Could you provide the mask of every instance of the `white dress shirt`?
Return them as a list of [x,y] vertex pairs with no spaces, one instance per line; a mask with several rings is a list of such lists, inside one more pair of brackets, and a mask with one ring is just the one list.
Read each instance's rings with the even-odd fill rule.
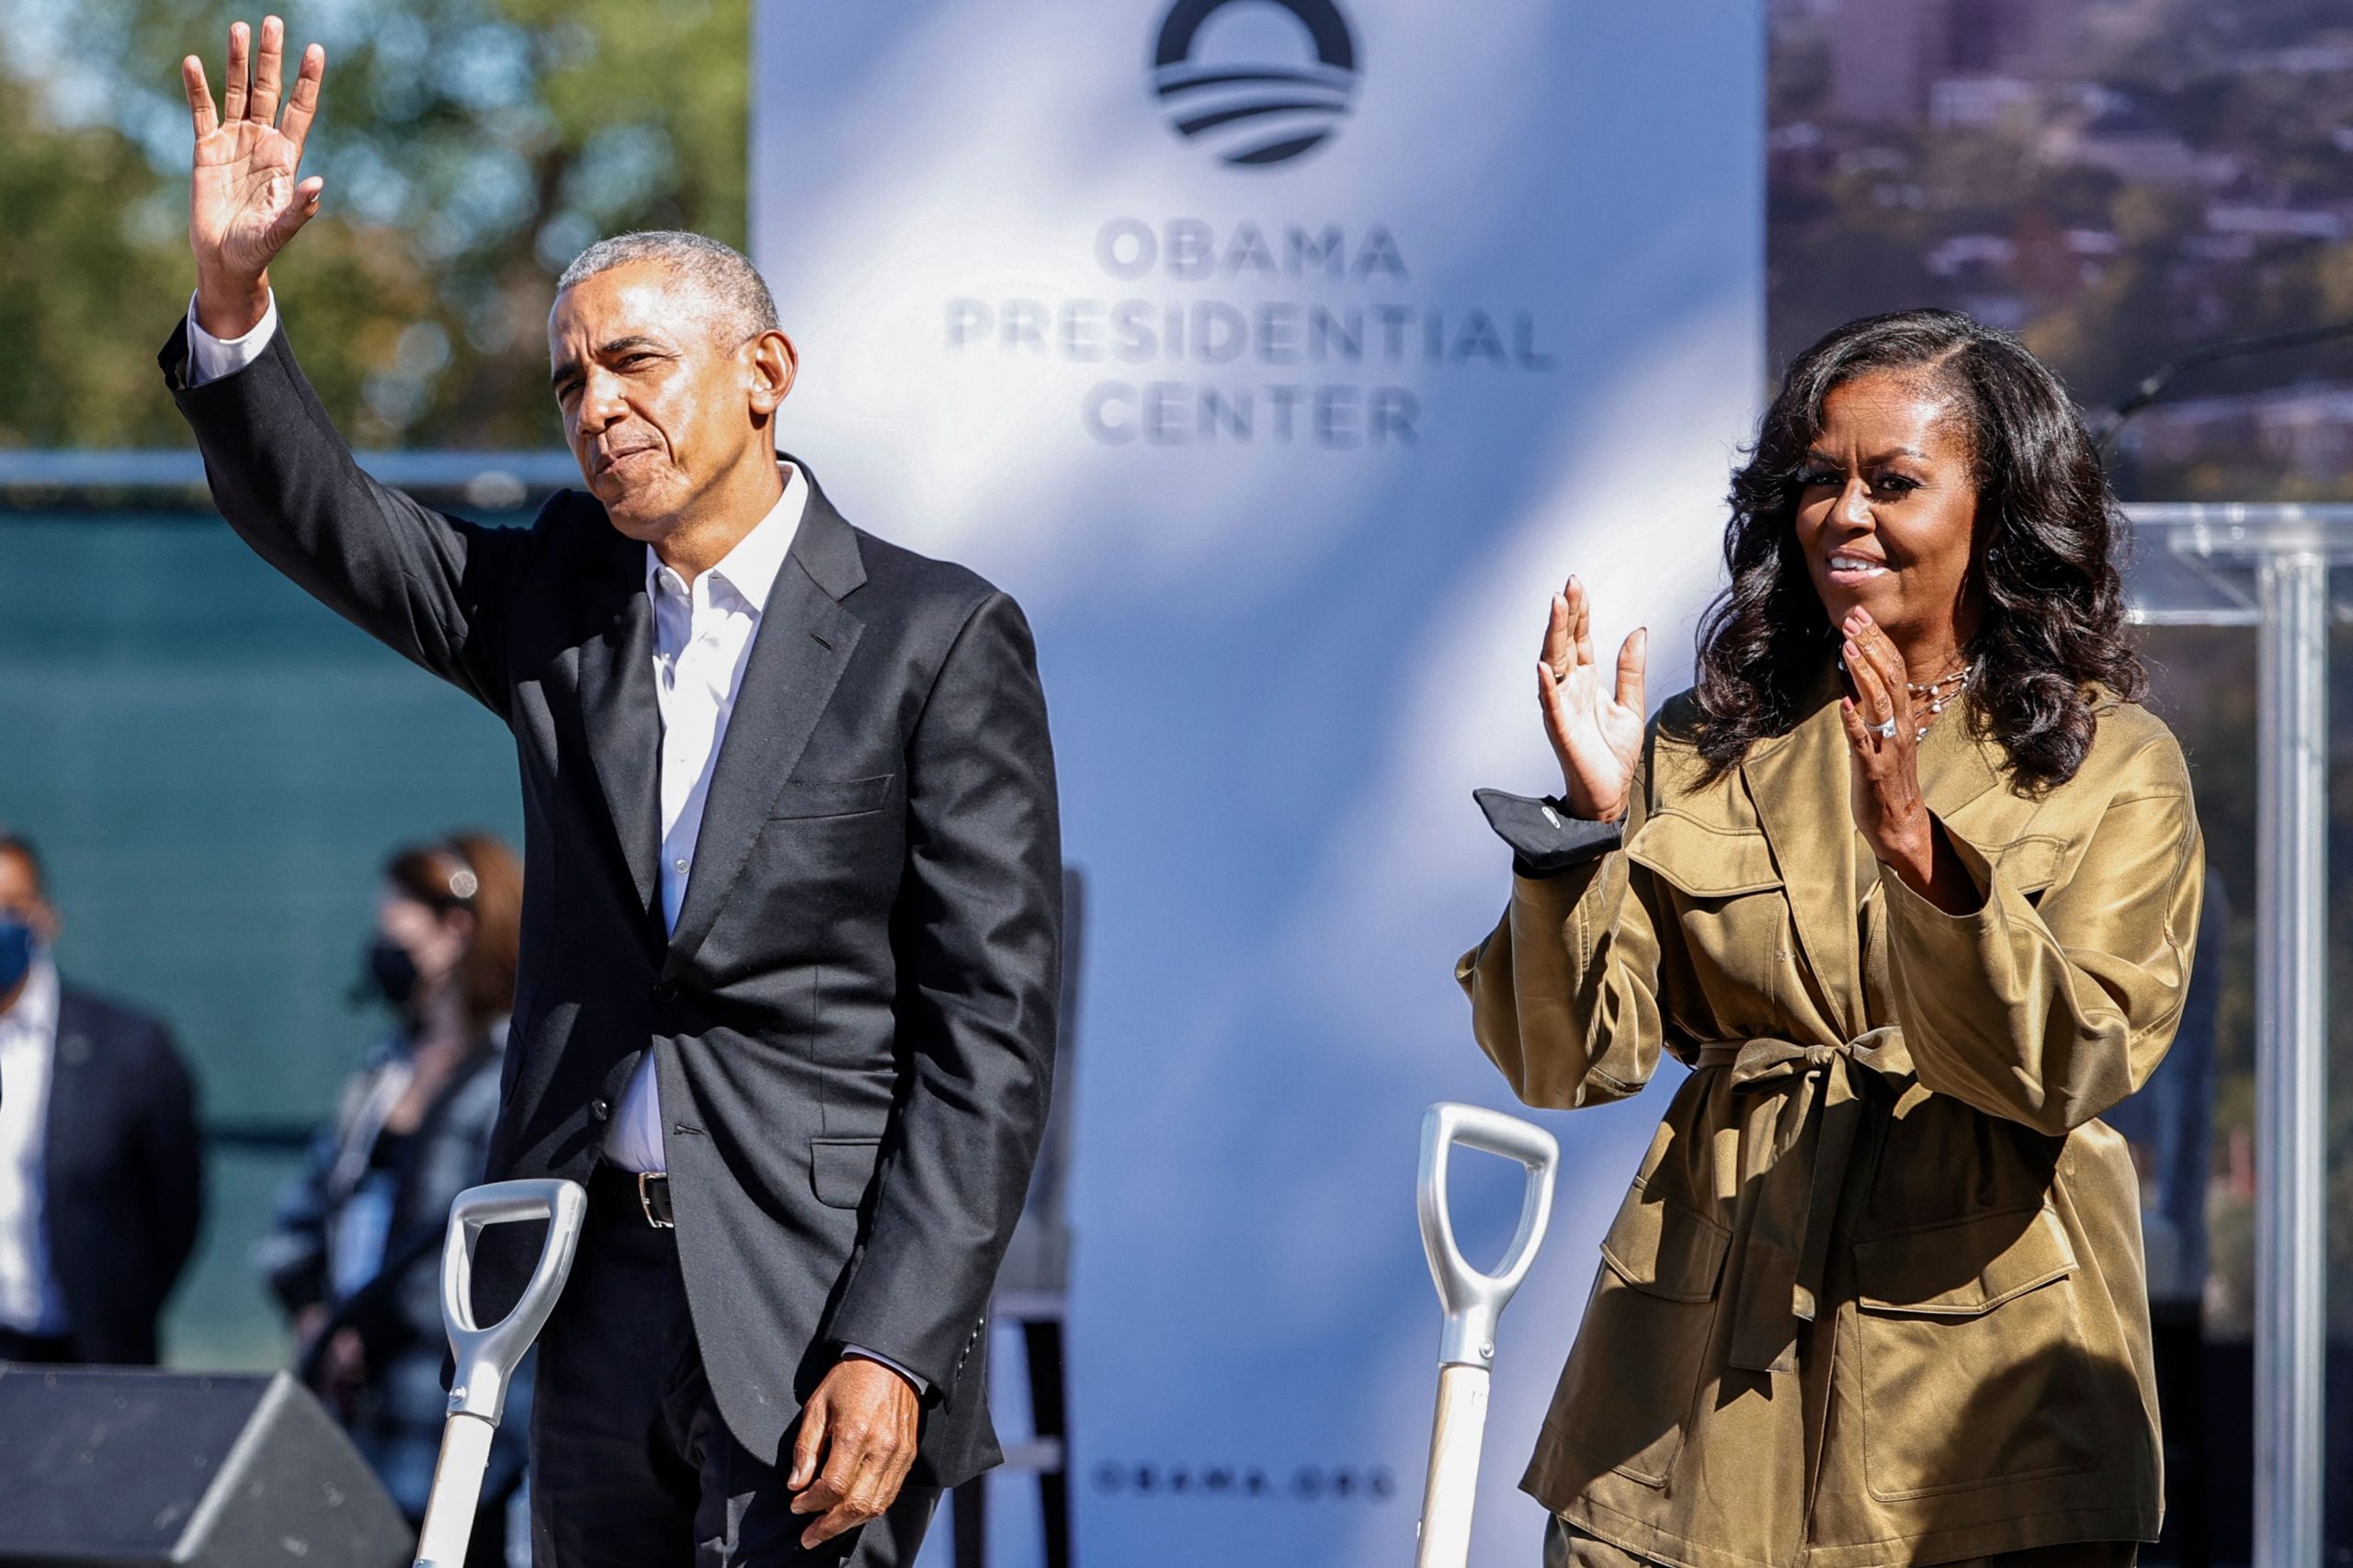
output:
[[31,1335],[62,1335],[67,1329],[63,1304],[52,1270],[44,1221],[46,1123],[57,1034],[60,985],[51,960],[37,955],[15,1006],[0,1017],[0,1326]]
[[[659,770],[661,838],[660,892],[665,930],[674,928],[684,903],[714,766],[727,729],[755,635],[806,506],[810,487],[799,468],[782,462],[784,490],[768,513],[723,558],[689,585],[646,547],[646,590],[653,608],[655,687],[663,727]],[[662,1120],[653,1053],[642,1056],[615,1111],[604,1144],[606,1160],[630,1171],[660,1171],[665,1168]]]
[[[756,632],[806,506],[809,483],[796,464],[779,461],[785,489],[773,507],[719,562],[689,585],[646,547],[646,589],[654,615],[654,670],[664,733],[659,762],[661,832],[660,891],[665,930],[674,927],[685,900],[712,773]],[[608,1126],[603,1150],[606,1161],[626,1170],[660,1172],[666,1168],[658,1085],[651,1050],[642,1056]],[[279,322],[273,291],[256,325],[237,339],[216,338],[197,323],[193,294],[187,319],[192,385],[243,370],[266,350]],[[876,1361],[904,1377],[921,1394],[926,1381],[892,1358],[858,1346],[844,1346],[844,1353]]]

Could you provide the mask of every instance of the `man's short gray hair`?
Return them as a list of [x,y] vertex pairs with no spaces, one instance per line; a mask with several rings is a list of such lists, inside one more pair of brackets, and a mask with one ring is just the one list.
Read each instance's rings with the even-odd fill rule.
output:
[[657,262],[707,296],[722,318],[713,324],[727,326],[737,343],[781,327],[772,294],[759,272],[745,256],[722,242],[687,231],[640,231],[599,240],[579,255],[564,270],[556,286],[559,293],[598,274],[640,262]]

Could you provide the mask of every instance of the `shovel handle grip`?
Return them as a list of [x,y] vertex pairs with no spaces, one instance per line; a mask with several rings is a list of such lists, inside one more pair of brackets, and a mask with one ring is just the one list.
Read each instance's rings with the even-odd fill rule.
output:
[[[442,1267],[442,1312],[455,1362],[443,1441],[414,1562],[415,1568],[462,1568],[492,1445],[514,1372],[543,1327],[569,1274],[585,1220],[587,1194],[577,1183],[557,1179],[526,1179],[479,1186],[460,1193],[451,1205]],[[474,1322],[472,1291],[475,1251],[482,1232],[490,1225],[542,1221],[548,1224],[540,1253],[525,1290],[504,1319],[485,1326]]]
[[[1420,1225],[1427,1260],[1446,1314],[1439,1359],[1444,1365],[1492,1366],[1495,1329],[1503,1310],[1526,1277],[1548,1223],[1558,1160],[1558,1142],[1548,1131],[1518,1119],[1474,1106],[1442,1101],[1431,1107],[1424,1120],[1417,1193]],[[1450,1153],[1457,1144],[1518,1161],[1528,1174],[1518,1228],[1502,1262],[1491,1275],[1472,1268],[1461,1254],[1451,1227],[1448,1186]]]
[[[507,1181],[468,1188],[452,1200],[442,1268],[442,1312],[456,1366],[448,1406],[451,1415],[481,1416],[494,1426],[502,1416],[508,1384],[518,1364],[547,1322],[571,1267],[585,1215],[586,1193],[579,1184],[559,1178]],[[482,1232],[493,1224],[543,1221],[548,1224],[540,1254],[527,1286],[506,1317],[487,1326],[474,1323],[472,1296],[474,1254]]]

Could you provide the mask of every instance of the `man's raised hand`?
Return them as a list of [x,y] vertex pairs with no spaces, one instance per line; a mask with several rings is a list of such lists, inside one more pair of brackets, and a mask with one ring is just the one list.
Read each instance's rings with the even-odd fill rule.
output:
[[189,234],[198,273],[196,309],[199,324],[218,337],[240,337],[259,323],[267,305],[267,264],[319,209],[324,181],[316,176],[296,182],[304,141],[317,111],[325,57],[316,43],[305,50],[290,95],[282,91],[283,26],[279,17],[267,17],[262,25],[257,53],[253,56],[251,29],[242,21],[231,27],[222,104],[217,113],[201,62],[192,54],[182,61],[182,74],[195,129]]

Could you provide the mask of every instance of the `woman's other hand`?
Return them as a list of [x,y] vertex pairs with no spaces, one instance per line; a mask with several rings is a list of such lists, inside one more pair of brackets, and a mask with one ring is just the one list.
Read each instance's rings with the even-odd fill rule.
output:
[[347,1325],[335,1330],[328,1340],[321,1371],[322,1392],[347,1402],[365,1387],[369,1374],[364,1340],[357,1328]]
[[1582,583],[1574,574],[1552,599],[1539,669],[1539,698],[1547,734],[1563,771],[1564,802],[1572,815],[1586,820],[1613,822],[1624,813],[1643,738],[1645,712],[1643,684],[1648,631],[1643,627],[1629,634],[1618,653],[1613,681],[1606,685],[1593,651],[1589,598]]
[[[364,1343],[358,1330],[347,1325],[335,1329],[318,1356],[313,1373],[313,1391],[347,1418],[358,1393],[365,1385],[367,1372]],[[292,1326],[299,1358],[308,1357],[320,1335],[333,1321],[333,1312],[324,1301],[305,1306],[295,1314]]]
[[1917,731],[1904,662],[1893,643],[1866,610],[1858,607],[1843,620],[1842,659],[1856,695],[1841,699],[1841,717],[1850,751],[1850,808],[1855,824],[1876,858],[1909,887],[1947,913],[1965,914],[1980,901],[1975,886],[1942,838],[1923,795],[1917,772]]
[[1840,627],[1845,638],[1841,657],[1855,694],[1841,700],[1842,718],[1850,749],[1850,800],[1853,821],[1878,859],[1896,869],[1916,861],[1925,866],[1929,847],[1930,817],[1918,783],[1915,732],[1904,661],[1888,637],[1862,608],[1851,609]]

